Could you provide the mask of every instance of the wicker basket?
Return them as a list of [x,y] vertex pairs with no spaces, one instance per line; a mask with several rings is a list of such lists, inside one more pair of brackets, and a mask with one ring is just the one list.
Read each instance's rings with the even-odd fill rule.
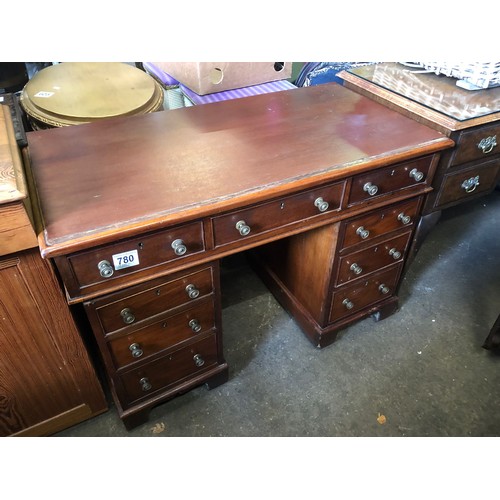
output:
[[457,79],[457,85],[470,90],[491,88],[500,86],[500,62],[492,62],[482,63],[478,62],[472,63],[457,63],[435,62],[419,62],[415,63],[404,63],[416,67],[422,67],[427,71],[436,73],[437,75],[441,74]]

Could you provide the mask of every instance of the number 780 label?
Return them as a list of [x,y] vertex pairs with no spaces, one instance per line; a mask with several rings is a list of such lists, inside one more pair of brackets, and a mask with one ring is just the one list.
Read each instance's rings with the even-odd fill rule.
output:
[[113,263],[115,270],[118,270],[134,266],[139,265],[139,259],[137,250],[132,250],[130,251],[112,255]]

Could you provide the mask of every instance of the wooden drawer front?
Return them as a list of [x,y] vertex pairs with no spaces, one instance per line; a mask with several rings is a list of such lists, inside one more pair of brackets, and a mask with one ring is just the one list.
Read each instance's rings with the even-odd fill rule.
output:
[[[369,241],[377,237],[405,227],[410,227],[414,222],[419,212],[421,198],[419,197],[407,201],[386,207],[380,210],[371,212],[368,214],[342,222],[344,236],[342,246],[345,249],[363,242]],[[407,223],[406,215],[411,219]]]
[[146,364],[140,368],[125,373],[120,377],[126,391],[125,398],[129,403],[144,397],[149,397],[157,391],[162,390],[213,367],[217,364],[217,347],[215,333],[163,357],[159,359]]
[[[339,210],[344,189],[344,182],[335,184],[296,195],[288,197],[222,216],[213,219],[215,246],[219,246],[243,239],[247,239],[259,234],[310,218],[326,216],[330,212]],[[240,221],[251,230],[243,236],[237,226]],[[322,212],[321,200],[328,203],[328,207]]]
[[[199,253],[205,250],[203,235],[202,222],[197,222],[172,229],[166,230],[94,249],[90,251],[78,253],[68,257],[69,263],[80,287],[88,286],[120,277],[155,266]],[[124,255],[134,251],[138,252],[136,256],[132,256],[132,266],[118,269],[114,261],[122,262],[131,258]],[[185,254],[177,255],[171,244],[179,240],[183,242],[186,249]],[[101,262],[108,262],[104,266],[98,267]],[[182,247],[178,246],[178,252],[182,252]]]
[[498,177],[500,165],[500,159],[489,161],[468,169],[461,170],[458,172],[446,175],[443,180],[438,199],[436,203],[438,207],[460,202],[491,190],[495,187]]
[[162,282],[153,287],[149,284],[132,287],[125,291],[130,294],[121,293],[108,295],[101,301],[94,301],[95,310],[104,332],[109,333],[132,325],[139,324],[144,320],[159,314],[167,312],[173,308],[207,295],[213,292],[213,285],[211,268],[203,270],[169,282]]
[[458,139],[451,165],[456,165],[475,160],[482,159],[486,159],[490,156],[500,153],[500,124],[498,123],[488,127],[483,127],[473,130],[462,132]]
[[349,200],[349,206],[367,201],[371,199],[375,199],[399,190],[415,186],[419,184],[428,184],[427,177],[432,161],[433,156],[427,156],[413,161],[394,166],[379,169],[353,177]]
[[378,270],[403,260],[411,235],[411,231],[404,234],[369,247],[357,252],[352,253],[339,258],[339,270],[336,285],[341,285],[356,279],[361,279]]
[[215,325],[214,306],[212,299],[207,299],[196,306],[184,312],[170,316],[160,321],[119,337],[114,336],[109,342],[108,346],[112,354],[116,368],[122,368],[134,362],[143,360],[154,354],[213,329]]
[[393,295],[401,269],[401,264],[381,273],[375,275],[369,279],[358,282],[354,285],[340,288],[333,294],[332,306],[329,319],[330,323],[357,312],[370,305],[387,298]]

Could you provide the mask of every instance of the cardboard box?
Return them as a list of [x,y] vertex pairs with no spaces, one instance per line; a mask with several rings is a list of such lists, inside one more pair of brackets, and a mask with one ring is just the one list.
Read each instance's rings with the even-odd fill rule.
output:
[[290,78],[292,73],[292,62],[153,62],[157,67],[197,94],[202,95],[256,85],[269,82]]

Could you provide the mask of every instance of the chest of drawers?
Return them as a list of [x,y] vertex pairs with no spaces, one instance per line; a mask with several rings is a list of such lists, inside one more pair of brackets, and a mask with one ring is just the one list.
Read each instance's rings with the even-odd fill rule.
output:
[[39,238],[41,254],[55,262],[63,280],[69,304],[85,309],[101,354],[119,414],[129,428],[143,421],[154,406],[205,382],[211,388],[227,380],[229,366],[224,358],[219,277],[219,260],[237,252],[254,253],[255,264],[276,294],[293,315],[315,346],[328,346],[344,326],[370,314],[380,318],[395,311],[398,301],[396,292],[407,249],[421,212],[422,197],[429,192],[439,154],[454,144],[449,138],[336,84],[331,84],[128,118],[121,118],[69,128],[34,132],[28,135],[31,163],[46,228]]

